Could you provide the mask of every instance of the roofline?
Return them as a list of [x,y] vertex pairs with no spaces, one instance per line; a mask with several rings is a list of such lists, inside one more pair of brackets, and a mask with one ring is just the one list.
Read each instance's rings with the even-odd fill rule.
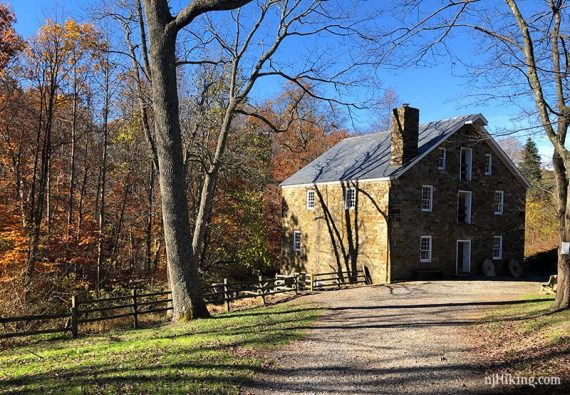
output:
[[313,187],[321,185],[333,185],[346,183],[367,182],[380,182],[389,181],[395,177],[382,177],[380,178],[361,179],[351,180],[340,180],[321,182],[305,183],[301,184],[279,185],[283,188],[309,187]]
[[468,120],[466,121],[454,130],[449,132],[448,133],[445,138],[438,143],[427,149],[424,153],[417,157],[406,165],[402,172],[399,173],[392,176],[391,175],[392,179],[396,179],[403,175],[412,168],[427,155],[437,148],[446,141],[464,126],[478,123],[483,126],[488,124],[487,119],[480,113],[476,115],[476,120]]
[[488,123],[487,119],[481,114],[477,114],[475,120],[469,120],[455,130],[449,133],[447,137],[438,144],[434,145],[421,155],[408,164],[402,172],[391,177],[395,179],[403,175],[419,161],[446,141],[462,128],[465,125],[478,124],[484,132],[489,138],[485,141],[489,141],[492,149],[500,156],[504,163],[511,171],[523,184],[528,190],[531,186],[529,183],[519,170],[514,163],[502,149],[486,129],[485,127]]
[[387,177],[352,180],[341,180],[285,185],[280,184],[281,188],[304,187],[322,185],[330,185],[353,182],[381,182],[396,179],[405,174],[408,170],[412,168],[426,156],[446,141],[464,126],[473,124],[480,127],[490,138],[486,140],[491,142],[490,146],[498,153],[502,160],[516,177],[518,177],[525,187],[528,189],[532,186],[530,184],[518,169],[514,163],[497,143],[484,126],[488,125],[488,120],[480,113],[475,115],[475,119],[466,121],[461,125],[447,135],[445,139],[429,148],[422,154],[407,164],[401,173],[395,174]]
[[485,128],[481,128],[492,138],[488,139],[490,145],[499,155],[503,161],[511,170],[523,183],[527,190],[531,188],[531,185],[524,175],[519,170],[516,165],[498,144],[493,137],[489,134]]

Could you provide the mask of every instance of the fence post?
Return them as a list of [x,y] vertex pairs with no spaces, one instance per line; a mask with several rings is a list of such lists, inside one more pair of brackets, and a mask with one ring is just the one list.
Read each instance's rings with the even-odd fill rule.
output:
[[314,290],[314,274],[312,273],[309,274],[310,284],[310,291],[313,292]]
[[134,329],[138,329],[138,313],[137,294],[137,290],[135,289],[132,290],[133,308],[133,321]]
[[226,278],[224,278],[224,299],[226,303],[226,308],[229,313],[230,310],[230,299],[228,283],[228,279]]
[[297,273],[295,273],[294,276],[294,285],[295,295],[298,295],[298,284],[299,286],[298,279],[299,277]]
[[340,290],[341,286],[341,279],[345,279],[342,276],[342,272],[338,272],[336,273],[337,277],[337,286]]
[[75,295],[72,295],[71,302],[70,316],[72,337],[77,339],[78,335],[78,306],[77,299]]
[[259,286],[261,291],[261,295],[263,303],[263,305],[266,305],[265,294],[265,288],[263,282],[263,277],[260,275],[258,278],[259,282]]

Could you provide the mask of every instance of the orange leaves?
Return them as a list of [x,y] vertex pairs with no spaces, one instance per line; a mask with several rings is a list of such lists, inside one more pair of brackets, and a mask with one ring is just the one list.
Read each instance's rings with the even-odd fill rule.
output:
[[5,5],[0,3],[0,76],[2,75],[4,70],[12,58],[20,51],[24,48],[24,43],[22,39],[15,31],[12,24],[16,21],[14,13]]
[[27,255],[28,241],[23,228],[17,217],[10,212],[8,207],[0,204],[0,279],[5,280],[10,268],[21,265],[25,262]]
[[[31,39],[26,52],[28,66],[32,71],[34,67],[48,71],[48,75],[52,73],[59,79],[60,75],[69,78],[75,78],[78,74],[82,74],[94,68],[94,63],[99,57],[101,51],[105,46],[101,33],[96,30],[92,24],[87,23],[82,24],[70,19],[61,24],[48,18],[45,23],[38,31],[35,38]],[[84,63],[88,58],[89,64]]]

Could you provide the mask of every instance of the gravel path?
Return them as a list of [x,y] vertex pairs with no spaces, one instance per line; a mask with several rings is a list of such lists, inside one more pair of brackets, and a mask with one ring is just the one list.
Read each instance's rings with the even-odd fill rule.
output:
[[289,393],[379,393],[391,394],[414,393],[446,393],[479,392],[485,389],[476,358],[465,336],[465,328],[474,323],[485,309],[494,308],[502,302],[517,301],[520,296],[537,290],[537,283],[505,281],[443,281],[439,282],[411,282],[323,292],[299,298],[296,304],[318,303],[329,309],[308,332],[304,340],[290,344],[267,356],[275,362],[272,367],[261,372],[251,384],[241,389],[244,394]]

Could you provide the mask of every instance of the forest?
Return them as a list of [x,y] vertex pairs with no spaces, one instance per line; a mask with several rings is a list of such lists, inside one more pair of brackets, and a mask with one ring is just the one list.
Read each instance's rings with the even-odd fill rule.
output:
[[[279,265],[281,203],[279,183],[353,132],[349,117],[367,101],[377,120],[371,130],[385,129],[390,109],[398,105],[398,93],[385,88],[380,95],[347,101],[341,93],[372,84],[373,67],[384,67],[386,58],[405,51],[418,62],[447,38],[446,12],[455,12],[457,3],[441,8],[406,31],[387,24],[388,33],[369,29],[382,14],[366,15],[367,10],[352,5],[330,7],[322,1],[211,2],[193,1],[173,15],[166,2],[132,0],[97,4],[81,21],[68,18],[48,18],[33,36],[23,39],[13,27],[17,17],[8,5],[0,5],[0,310],[10,313],[27,306],[39,312],[52,309],[73,294],[100,296],[134,288],[157,289],[173,288],[174,298],[200,316],[198,284],[228,278],[239,280],[276,273]],[[558,177],[531,197],[527,220],[532,253],[556,248],[558,217],[565,195],[555,196],[565,181]],[[287,55],[303,45],[309,51],[304,63],[290,62]],[[561,145],[542,117],[546,134],[558,151],[566,150]],[[270,97],[255,96],[255,88],[261,84],[272,85]],[[557,175],[563,173],[560,160],[553,161]],[[344,56],[337,56],[333,48],[342,43]],[[517,82],[516,89],[537,90]],[[421,2],[410,2],[410,8],[419,10]],[[468,16],[460,6],[456,17]],[[488,34],[490,40],[502,40],[502,36]],[[409,67],[404,59],[393,67]],[[546,106],[537,103],[539,116]],[[496,98],[501,98],[501,86],[497,86]],[[316,40],[324,45],[310,47]]]
[[[25,42],[12,28],[15,16],[7,6],[1,6],[2,48],[0,94],[0,301],[3,312],[16,311],[24,305],[43,311],[57,305],[74,293],[92,294],[115,293],[134,287],[161,289],[167,288],[167,271],[155,148],[152,109],[150,105],[148,72],[138,46],[141,32],[136,7],[122,10],[126,16],[106,16],[119,20],[126,41],[117,45],[132,51],[126,55],[112,46],[108,36],[91,23],[47,20],[34,37]],[[276,272],[280,247],[280,204],[279,183],[347,135],[336,115],[302,88],[292,84],[284,84],[281,92],[261,105],[256,115],[239,114],[232,123],[212,202],[206,221],[204,240],[199,259],[199,270],[204,281],[227,277],[239,280]],[[220,114],[226,111],[228,68],[222,63],[214,65],[205,62],[179,78],[183,91],[180,97],[186,192],[188,197],[191,227],[195,224],[207,167],[211,164],[220,130]],[[279,131],[272,125],[287,125]]]

